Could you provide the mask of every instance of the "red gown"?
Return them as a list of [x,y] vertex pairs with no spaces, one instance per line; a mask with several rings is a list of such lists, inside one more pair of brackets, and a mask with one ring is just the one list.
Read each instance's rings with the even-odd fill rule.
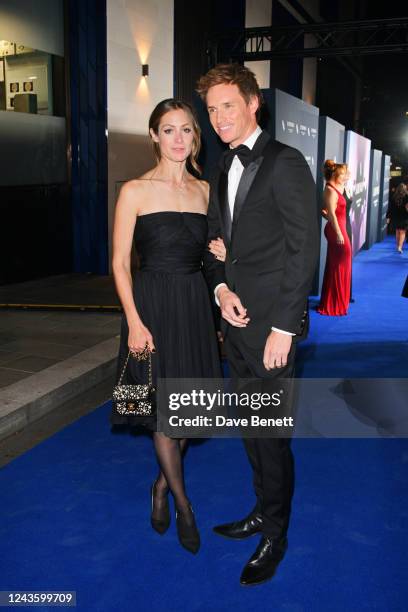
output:
[[344,245],[338,244],[336,233],[331,223],[327,222],[324,232],[328,243],[326,263],[323,282],[320,304],[317,310],[320,314],[332,316],[347,314],[350,298],[351,270],[352,255],[351,250],[351,244],[346,229],[346,201],[343,195],[332,185],[328,183],[329,187],[335,190],[338,196],[337,207],[335,212],[340,229],[344,239]]

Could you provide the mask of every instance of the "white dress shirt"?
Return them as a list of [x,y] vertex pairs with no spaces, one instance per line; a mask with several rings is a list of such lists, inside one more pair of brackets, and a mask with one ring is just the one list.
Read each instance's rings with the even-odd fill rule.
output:
[[[237,155],[235,155],[228,173],[228,202],[230,210],[231,220],[233,219],[234,207],[237,192],[244,168],[244,167]],[[254,131],[242,144],[252,150],[259,136],[262,132],[262,130],[258,125]],[[215,300],[218,306],[220,305],[217,296],[218,289],[222,286],[227,286],[226,283],[221,283],[214,289]],[[270,328],[274,331],[293,336],[294,334],[274,327]]]
[[[239,183],[241,179],[244,167],[237,155],[235,155],[228,173],[228,200],[231,217],[231,221],[233,218],[234,206]],[[256,129],[242,144],[252,150],[255,143],[262,131],[262,130],[258,125]]]

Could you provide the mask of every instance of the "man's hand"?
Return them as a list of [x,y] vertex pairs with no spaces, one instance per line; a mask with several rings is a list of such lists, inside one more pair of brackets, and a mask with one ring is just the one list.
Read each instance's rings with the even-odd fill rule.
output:
[[234,327],[246,327],[250,319],[246,316],[248,311],[243,306],[238,296],[225,286],[221,286],[217,292],[217,296],[220,306],[222,317]]
[[287,359],[292,343],[292,336],[275,331],[272,331],[269,335],[267,339],[264,351],[263,363],[266,370],[283,367],[287,365]]

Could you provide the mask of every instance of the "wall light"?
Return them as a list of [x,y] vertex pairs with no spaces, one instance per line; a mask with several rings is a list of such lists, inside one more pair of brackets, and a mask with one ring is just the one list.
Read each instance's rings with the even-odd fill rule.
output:
[[143,64],[142,67],[142,76],[147,77],[149,74],[149,65],[147,64]]

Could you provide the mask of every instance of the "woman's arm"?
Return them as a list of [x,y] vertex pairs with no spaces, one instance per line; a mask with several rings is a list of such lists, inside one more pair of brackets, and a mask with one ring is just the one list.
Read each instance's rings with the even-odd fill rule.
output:
[[131,272],[131,253],[134,231],[136,223],[141,187],[135,181],[127,183],[122,187],[115,211],[113,234],[113,253],[112,266],[115,283],[118,295],[124,310],[129,329],[129,336],[128,343],[130,350],[141,351],[148,342],[150,349],[154,349],[153,339],[149,331],[143,324],[137,311],[133,296],[133,286]]
[[324,192],[324,207],[327,211],[327,218],[330,223],[335,231],[337,236],[337,244],[344,244],[344,238],[341,231],[335,212],[337,207],[338,196],[336,192],[330,188],[326,188]]
[[[215,238],[209,242],[208,247],[209,251],[214,255],[214,257],[220,261],[225,262],[226,258],[226,249],[222,238],[220,237]],[[209,194],[209,184],[205,181],[201,180],[200,182],[204,190],[207,204],[207,210],[208,212]]]

